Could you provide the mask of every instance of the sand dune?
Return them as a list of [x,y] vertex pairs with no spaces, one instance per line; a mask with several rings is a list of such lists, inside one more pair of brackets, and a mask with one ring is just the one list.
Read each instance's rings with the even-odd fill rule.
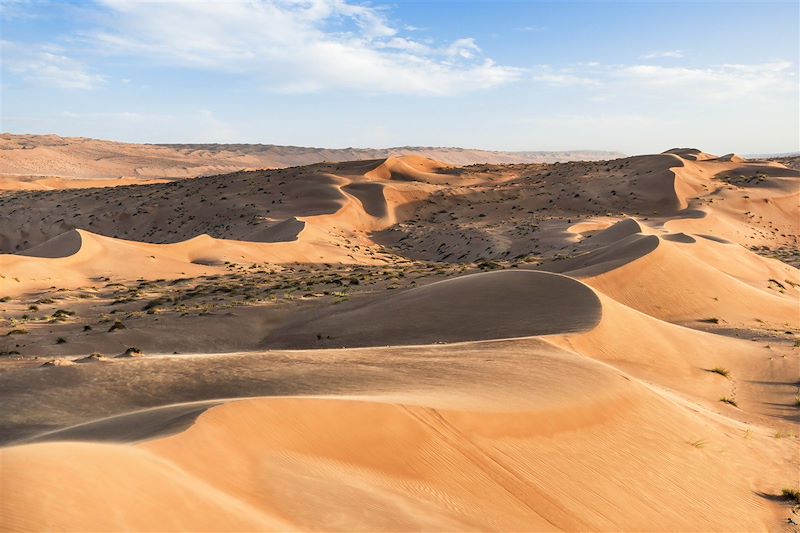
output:
[[[763,451],[726,434],[736,429],[730,422],[695,413],[612,370],[565,354],[561,358],[575,370],[538,376],[537,392],[502,411],[469,411],[353,400],[269,399],[231,402],[203,413],[186,432],[129,447],[125,445],[57,443],[11,447],[2,451],[7,478],[30,488],[2,500],[11,526],[35,529],[78,529],[90,519],[99,529],[320,529],[494,529],[557,530],[592,529],[760,529],[774,518],[774,510],[743,481],[749,464],[759,461]],[[53,493],[53,479],[76,489],[58,498],[59,512],[53,513],[46,495]],[[556,393],[566,380],[574,382],[579,367],[593,370],[581,380],[582,393]],[[701,437],[712,441],[710,452],[695,449],[688,442]],[[667,499],[671,507],[653,514],[653,502]],[[198,523],[197,505],[207,510],[208,522]],[[90,508],[99,497],[104,501],[102,513]],[[717,459],[719,452],[737,457],[735,461]],[[552,393],[563,398],[554,405]],[[537,407],[536,398],[549,398]],[[122,491],[118,480],[127,479]],[[192,508],[178,501],[194,502]]]
[[639,225],[632,221],[622,222],[592,236],[592,244],[606,244],[589,252],[555,264],[552,269],[577,277],[618,301],[655,317],[674,322],[706,321],[721,322],[731,326],[757,322],[771,324],[778,328],[797,328],[800,324],[797,306],[800,271],[785,264],[758,256],[736,244],[700,236],[670,233],[651,234],[633,233]]
[[427,344],[509,338],[569,332],[590,328],[598,321],[601,313],[598,300],[590,289],[570,278],[547,273],[517,270],[474,274],[438,282],[375,301],[341,304],[334,309],[326,309],[290,320],[270,333],[265,342],[270,347],[352,347],[388,345]]
[[[709,154],[688,148],[605,162],[458,166],[428,158],[431,152],[373,154],[370,159],[181,179],[278,154],[282,159],[310,157],[305,149],[243,146],[133,146],[85,140],[4,136],[6,160],[26,147],[19,169],[62,167],[57,176],[110,172],[136,164],[137,176],[175,180],[136,186],[9,192],[0,196],[0,273],[0,466],[0,530],[232,530],[791,531],[800,509],[781,497],[781,490],[797,486],[800,272],[797,268],[799,173],[778,163]],[[122,150],[120,159],[80,168],[88,155]]]
[[257,263],[266,261],[274,263],[307,262],[349,262],[368,263],[373,260],[365,256],[355,259],[352,254],[329,243],[323,230],[303,230],[291,239],[292,228],[290,224],[283,224],[271,231],[252,236],[259,242],[223,240],[201,235],[185,241],[171,244],[151,244],[105,237],[82,230],[72,230],[18,255],[0,255],[3,275],[0,279],[0,291],[4,294],[18,294],[51,286],[55,283],[70,288],[91,284],[93,279],[120,276],[126,279],[149,279],[197,276],[225,272],[225,262]]

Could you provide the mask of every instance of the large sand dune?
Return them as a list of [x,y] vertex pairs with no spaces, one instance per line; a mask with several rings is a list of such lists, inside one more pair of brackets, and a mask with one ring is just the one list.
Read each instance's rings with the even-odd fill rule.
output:
[[426,344],[498,339],[571,332],[590,328],[599,321],[601,312],[598,299],[589,288],[570,278],[547,273],[516,270],[467,275],[438,282],[375,301],[342,304],[332,309],[324,309],[291,320],[272,331],[265,341],[271,347],[352,347],[386,345]]
[[[0,292],[0,530],[242,530],[791,531],[800,518],[781,490],[797,488],[800,291],[797,171],[775,163],[680,148],[660,154],[607,161],[455,167],[424,155],[376,154],[365,160],[229,174],[132,186],[5,192],[0,201]],[[195,176],[186,158],[204,157],[208,166],[259,160],[265,149],[254,147],[125,147],[124,166],[150,149],[139,176],[172,178]],[[44,165],[60,153],[65,177],[91,152],[123,149],[97,141],[6,137],[11,155],[26,146],[26,161]]]

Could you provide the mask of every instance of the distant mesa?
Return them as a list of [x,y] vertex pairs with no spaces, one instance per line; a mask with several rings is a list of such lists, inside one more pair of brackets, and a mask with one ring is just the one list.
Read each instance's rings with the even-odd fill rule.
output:
[[94,139],[61,137],[54,135],[28,135],[0,134],[0,163],[4,180],[0,182],[0,188],[14,189],[50,189],[58,186],[55,182],[70,181],[70,187],[91,187],[91,180],[117,180],[124,176],[129,181],[174,180],[256,169],[275,169],[323,163],[388,159],[401,156],[410,156],[433,159],[449,165],[543,163],[616,159],[625,155],[619,152],[582,150],[568,151],[496,151],[464,148],[411,146],[384,148],[354,148],[334,149],[257,144],[133,144]]

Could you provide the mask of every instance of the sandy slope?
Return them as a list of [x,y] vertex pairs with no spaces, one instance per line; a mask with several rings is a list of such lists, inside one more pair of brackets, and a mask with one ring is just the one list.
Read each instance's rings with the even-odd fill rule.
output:
[[438,160],[453,165],[468,165],[478,163],[523,163],[606,159],[622,155],[614,152],[584,151],[549,152],[502,152],[456,148],[416,147],[399,147],[383,149],[327,149],[269,145],[141,145],[82,138],[65,138],[54,135],[24,135],[2,134],[0,138],[0,190],[43,190],[63,188],[100,187],[146,182],[161,179],[171,180],[226,173],[245,169],[280,168],[324,162],[381,159],[394,155],[417,155]]
[[[668,528],[701,531],[716,529],[761,529],[773,516],[768,504],[735,479],[743,474],[742,464],[761,455],[742,441],[724,437],[725,424],[695,421],[684,409],[640,386],[617,380],[625,385],[598,394],[588,407],[580,396],[556,409],[485,413],[344,400],[276,399],[235,402],[207,411],[187,432],[134,447],[102,444],[40,444],[3,450],[8,476],[31,489],[3,501],[14,523],[36,529],[67,529],[85,524],[87,510],[99,529],[286,529],[288,524],[301,529],[554,530],[599,529],[650,530]],[[17,521],[19,511],[46,504],[54,486],[37,480],[53,479],[74,489],[57,500],[67,510],[56,514],[32,513]],[[717,438],[724,453],[736,455],[736,462],[709,461],[709,453],[686,444],[687,434]],[[687,482],[686,472],[704,472]],[[665,494],[670,494],[670,507],[663,506]],[[102,509],[90,509],[102,497]],[[643,449],[641,441],[659,442]],[[620,461],[628,455],[637,461]]]
[[[566,336],[556,320],[546,341],[574,352],[518,341],[502,344],[487,343],[468,348],[443,346],[429,354],[441,363],[477,348],[479,356],[460,369],[441,366],[441,376],[421,389],[413,376],[429,372],[381,355],[397,349],[358,354],[385,371],[406,373],[376,398],[374,385],[343,398],[277,398],[231,402],[207,410],[178,435],[161,409],[137,414],[141,435],[131,434],[130,423],[99,422],[63,434],[66,439],[152,439],[161,423],[168,435],[131,446],[122,444],[36,443],[1,450],[5,481],[27,489],[3,495],[3,513],[10,529],[161,529],[494,529],[555,530],[600,529],[758,530],[775,527],[783,510],[768,498],[785,480],[785,468],[797,468],[793,442],[770,441],[748,407],[747,386],[739,390],[740,407],[750,414],[750,431],[726,410],[715,407],[717,384],[705,381],[707,367],[721,362],[733,368],[735,379],[747,381],[753,377],[755,350],[749,343],[671,325],[598,295],[603,317]],[[554,317],[583,312],[585,295],[552,283],[557,280],[590,290],[578,282],[547,273],[508,271],[469,276],[438,284],[473,295],[487,283],[528,284],[574,305],[574,309],[553,310]],[[542,299],[514,301],[491,284],[496,296],[483,298],[527,315],[523,308]],[[706,407],[634,378],[637,369],[644,375],[676,386],[672,389],[702,400]],[[372,317],[384,323],[408,302],[409,292],[386,299],[388,318]],[[623,364],[635,372],[629,375],[578,354]],[[407,328],[409,344],[426,340],[426,331]],[[359,322],[344,315],[340,326],[360,331]],[[493,372],[485,357],[511,360]],[[451,340],[470,339],[474,332],[467,327]],[[525,348],[514,358],[513,342],[522,342]],[[50,499],[64,485],[73,490]],[[434,301],[440,287],[427,286]],[[90,504],[102,497],[102,512]],[[503,322],[502,314],[492,313],[487,318]],[[780,376],[797,364],[797,355]],[[336,374],[348,376],[347,364]]]
[[628,219],[591,236],[592,245],[600,245],[590,251],[554,265],[553,270],[576,276],[618,301],[655,317],[674,322],[710,321],[721,322],[730,326],[752,325],[756,322],[770,324],[777,328],[797,328],[800,324],[797,308],[800,283],[800,271],[779,261],[758,256],[735,243],[719,241],[706,236],[656,232]]
[[570,278],[547,273],[517,270],[485,273],[462,276],[405,291],[392,298],[341,304],[333,312],[329,309],[316,310],[287,321],[271,332],[265,341],[269,347],[354,347],[388,345],[427,344],[521,337],[578,331],[591,327],[599,321],[601,312],[598,299],[591,290]]
[[[401,266],[388,276],[411,276],[414,257],[461,264],[472,273],[430,283],[410,279],[403,290],[367,290],[357,298],[315,305],[310,300],[246,310],[264,314],[258,350],[245,353],[80,359],[83,364],[46,366],[27,356],[0,366],[1,442],[0,528],[10,530],[465,530],[792,531],[798,510],[780,498],[781,488],[797,486],[798,413],[800,275],[795,267],[765,255],[788,257],[797,240],[798,173],[777,163],[749,162],[731,154],[718,158],[691,148],[609,162],[456,168],[413,155],[119,188],[15,193],[0,197],[0,213],[12,222],[0,230],[2,249],[19,253],[0,255],[0,293],[14,296],[4,344],[16,342],[10,333],[61,287],[86,288],[97,280],[120,282],[198,277],[256,264],[312,263]],[[132,312],[109,304],[106,316],[140,320],[142,335],[187,335],[181,314]],[[234,311],[210,316],[226,337],[244,336],[246,319],[226,291],[211,296]],[[316,281],[300,277],[303,291],[313,294]],[[259,283],[269,283],[276,271],[264,269]],[[131,295],[147,294],[147,283],[132,287]]]

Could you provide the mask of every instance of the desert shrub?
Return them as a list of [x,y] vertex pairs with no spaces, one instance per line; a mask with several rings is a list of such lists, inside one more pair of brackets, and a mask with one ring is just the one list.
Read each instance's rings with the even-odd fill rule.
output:
[[800,504],[800,490],[791,488],[783,488],[781,492],[782,497],[786,499],[790,500],[797,504]]
[[719,401],[725,403],[726,403],[735,407],[739,407],[737,403],[734,399],[726,397],[722,397]]
[[718,374],[724,377],[729,378],[730,376],[730,371],[722,367],[713,367],[715,368],[705,370],[708,372]]

